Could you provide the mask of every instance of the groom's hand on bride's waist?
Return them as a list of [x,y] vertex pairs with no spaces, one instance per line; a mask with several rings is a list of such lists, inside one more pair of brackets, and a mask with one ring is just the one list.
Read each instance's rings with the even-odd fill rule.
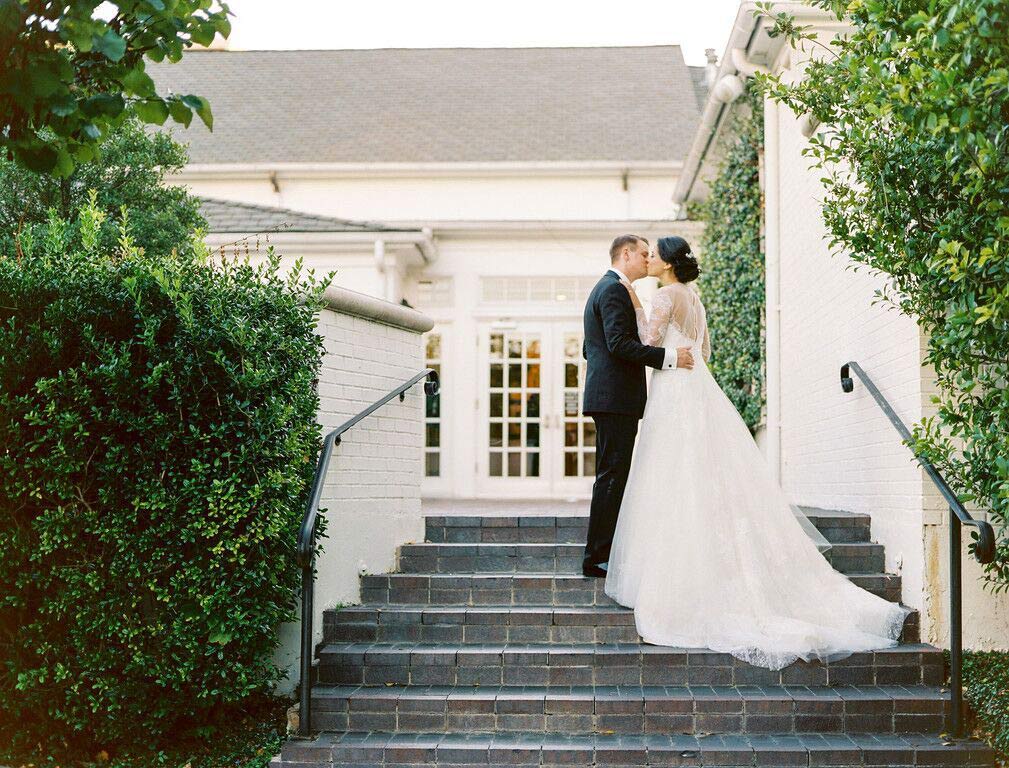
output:
[[692,369],[694,365],[693,355],[690,347],[682,347],[677,349],[677,369]]

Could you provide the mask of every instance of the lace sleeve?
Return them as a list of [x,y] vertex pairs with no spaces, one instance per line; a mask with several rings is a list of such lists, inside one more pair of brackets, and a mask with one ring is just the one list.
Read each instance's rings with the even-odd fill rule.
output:
[[639,320],[639,332],[642,343],[652,346],[661,346],[669,324],[672,307],[672,298],[668,291],[660,290],[654,295],[651,307],[651,312],[646,325],[642,328]]
[[707,325],[705,325],[702,347],[702,352],[705,362],[709,362],[711,357],[711,345]]
[[643,308],[639,307],[635,307],[635,313],[639,338],[644,344],[648,331],[648,318]]

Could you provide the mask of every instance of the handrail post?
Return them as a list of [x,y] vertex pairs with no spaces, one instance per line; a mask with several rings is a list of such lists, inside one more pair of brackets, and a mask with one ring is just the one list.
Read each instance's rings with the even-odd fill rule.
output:
[[951,506],[949,510],[950,584],[950,655],[951,735],[955,738],[962,738],[964,729],[963,720],[962,668],[962,605],[961,582],[961,540],[960,521]]
[[313,574],[313,565],[311,562],[302,568],[301,609],[301,647],[302,651],[300,655],[300,698],[298,732],[299,736],[306,737],[310,736],[311,722],[312,654],[303,652],[305,648],[311,649],[313,644],[314,581]]

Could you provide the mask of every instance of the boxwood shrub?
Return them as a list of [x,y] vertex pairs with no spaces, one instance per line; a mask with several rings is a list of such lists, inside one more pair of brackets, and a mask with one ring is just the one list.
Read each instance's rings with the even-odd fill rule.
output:
[[975,730],[995,748],[1004,764],[1009,764],[1009,652],[967,652],[964,656],[964,695],[973,712]]
[[132,244],[125,222],[116,249],[101,244],[102,213],[92,201],[73,222],[51,216],[48,224],[23,230],[14,251],[0,256],[0,595],[0,732],[0,739],[54,754],[111,754],[202,728],[211,733],[215,711],[269,689],[282,675],[273,662],[277,625],[294,617],[298,571],[294,563],[295,541],[320,439],[316,385],[324,345],[315,328],[325,283],[310,274],[282,272],[274,254],[258,267],[245,259],[212,257],[202,246],[154,259]]

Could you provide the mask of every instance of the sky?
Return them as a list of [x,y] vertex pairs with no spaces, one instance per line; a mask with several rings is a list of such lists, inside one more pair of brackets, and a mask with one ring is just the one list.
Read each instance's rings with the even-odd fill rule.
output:
[[722,56],[740,0],[506,0],[326,0],[227,0],[234,15],[230,49],[320,49],[410,47],[449,47],[596,46],[680,44],[687,64],[705,64],[704,48],[714,48]]

